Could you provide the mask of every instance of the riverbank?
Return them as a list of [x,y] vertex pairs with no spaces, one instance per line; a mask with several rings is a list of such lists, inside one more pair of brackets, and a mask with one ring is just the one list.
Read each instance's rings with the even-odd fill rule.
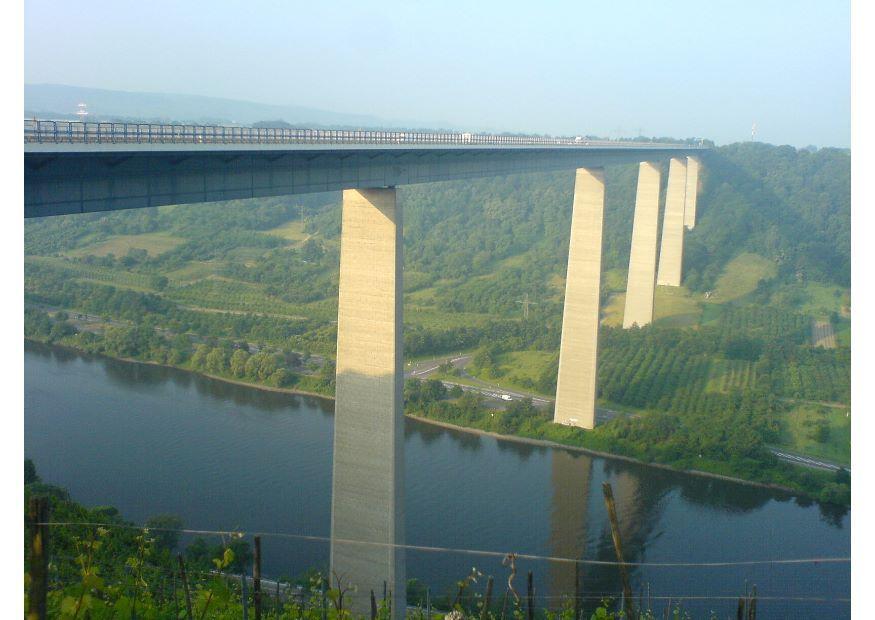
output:
[[531,438],[515,435],[507,435],[454,424],[411,414],[405,413],[406,417],[431,425],[475,435],[491,437],[499,440],[546,448],[559,449],[580,453],[607,459],[616,460],[673,472],[708,478],[717,479],[786,493],[793,496],[804,495],[797,490],[781,485],[765,483],[694,469],[680,469],[664,464],[648,462],[628,456],[542,439]]
[[[563,442],[494,432],[469,426],[465,426],[410,413],[404,412],[405,417],[434,426],[478,436],[487,436],[502,441],[554,449],[561,449],[597,457],[625,462],[683,474],[726,481],[780,492],[795,496],[811,497],[809,493],[784,485],[763,482],[691,468],[679,468],[666,464],[645,461],[634,457]],[[31,338],[24,340],[46,346],[55,347],[81,354],[92,355],[112,360],[170,368],[238,386],[270,392],[318,398],[334,401],[335,397],[331,395],[289,387],[279,387],[245,381],[192,369],[187,367],[127,357],[118,357],[90,352],[64,344],[48,343]]]

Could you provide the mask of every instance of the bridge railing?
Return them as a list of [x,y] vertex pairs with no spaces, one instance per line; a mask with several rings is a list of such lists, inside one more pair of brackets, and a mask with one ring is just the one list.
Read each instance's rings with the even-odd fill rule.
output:
[[582,137],[553,137],[476,134],[464,132],[460,133],[360,130],[308,129],[173,124],[91,122],[56,120],[24,119],[24,143],[112,144],[353,144],[371,145],[378,144],[520,146],[568,147],[603,146],[636,148],[697,147],[693,145],[646,142],[592,140]]

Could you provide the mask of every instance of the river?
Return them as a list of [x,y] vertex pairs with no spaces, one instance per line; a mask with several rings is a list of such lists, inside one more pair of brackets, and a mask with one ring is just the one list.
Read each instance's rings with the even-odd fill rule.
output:
[[[161,512],[180,516],[188,528],[293,533],[324,537],[329,535],[333,406],[330,400],[276,393],[234,385],[173,369],[87,356],[28,342],[25,346],[25,451],[45,481],[65,487],[82,504],[116,506],[125,518],[140,523]],[[405,423],[405,536],[407,544],[612,561],[613,549],[600,486],[606,480],[613,484],[626,560],[644,564],[731,562],[850,556],[850,514],[755,487],[444,429],[409,419]],[[751,583],[758,587],[760,618],[850,618],[850,564],[817,563],[698,567],[632,566],[633,590],[650,593],[654,608],[663,609],[670,599],[700,617],[710,610],[734,618],[735,600]],[[437,595],[447,592],[474,567],[496,577],[496,592],[503,592],[507,572],[499,558],[451,552],[407,551],[407,576],[427,583]],[[296,576],[309,567],[327,568],[327,542],[264,537],[264,572],[268,577]],[[559,594],[573,592],[574,571],[570,564],[538,560],[518,560],[516,585],[524,591],[525,573],[532,569],[539,603],[555,603]],[[590,564],[582,569],[583,591],[592,600],[621,591],[616,567]]]

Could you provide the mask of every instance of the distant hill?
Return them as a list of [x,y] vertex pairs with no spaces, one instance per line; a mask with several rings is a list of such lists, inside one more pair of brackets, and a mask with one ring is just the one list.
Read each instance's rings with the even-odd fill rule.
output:
[[79,103],[86,103],[92,118],[124,120],[251,124],[262,121],[280,121],[299,126],[382,127],[400,126],[399,123],[368,115],[347,114],[293,105],[275,105],[228,99],[192,95],[121,91],[52,84],[26,84],[24,89],[25,117],[74,118]]

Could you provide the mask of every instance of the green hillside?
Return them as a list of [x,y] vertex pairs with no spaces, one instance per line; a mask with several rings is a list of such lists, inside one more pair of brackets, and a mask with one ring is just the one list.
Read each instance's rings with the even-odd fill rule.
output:
[[[693,452],[722,465],[715,469],[748,476],[772,444],[849,463],[850,447],[835,444],[850,431],[850,416],[829,416],[811,403],[828,402],[850,411],[850,153],[833,149],[807,150],[748,143],[717,148],[703,156],[697,227],[686,235],[683,287],[657,287],[655,324],[642,330],[620,330],[632,223],[637,167],[620,166],[607,169],[599,381],[600,399],[605,406],[642,415],[613,421],[591,435],[618,452],[679,464]],[[28,335],[108,354],[148,359],[255,382],[332,392],[331,367],[307,361],[309,356],[334,356],[340,214],[339,193],[331,193],[28,220],[25,227],[25,293]],[[547,395],[554,393],[573,187],[573,171],[401,187],[398,200],[405,208],[405,354],[410,358],[470,351],[480,356],[468,370],[476,377]],[[236,349],[255,351],[277,356],[264,372],[231,361]],[[813,348],[811,326],[814,319],[828,322],[836,333],[837,349]],[[535,303],[524,320],[520,302],[526,295]],[[691,430],[704,424],[719,431],[709,437]],[[208,369],[206,355],[217,350]]]

